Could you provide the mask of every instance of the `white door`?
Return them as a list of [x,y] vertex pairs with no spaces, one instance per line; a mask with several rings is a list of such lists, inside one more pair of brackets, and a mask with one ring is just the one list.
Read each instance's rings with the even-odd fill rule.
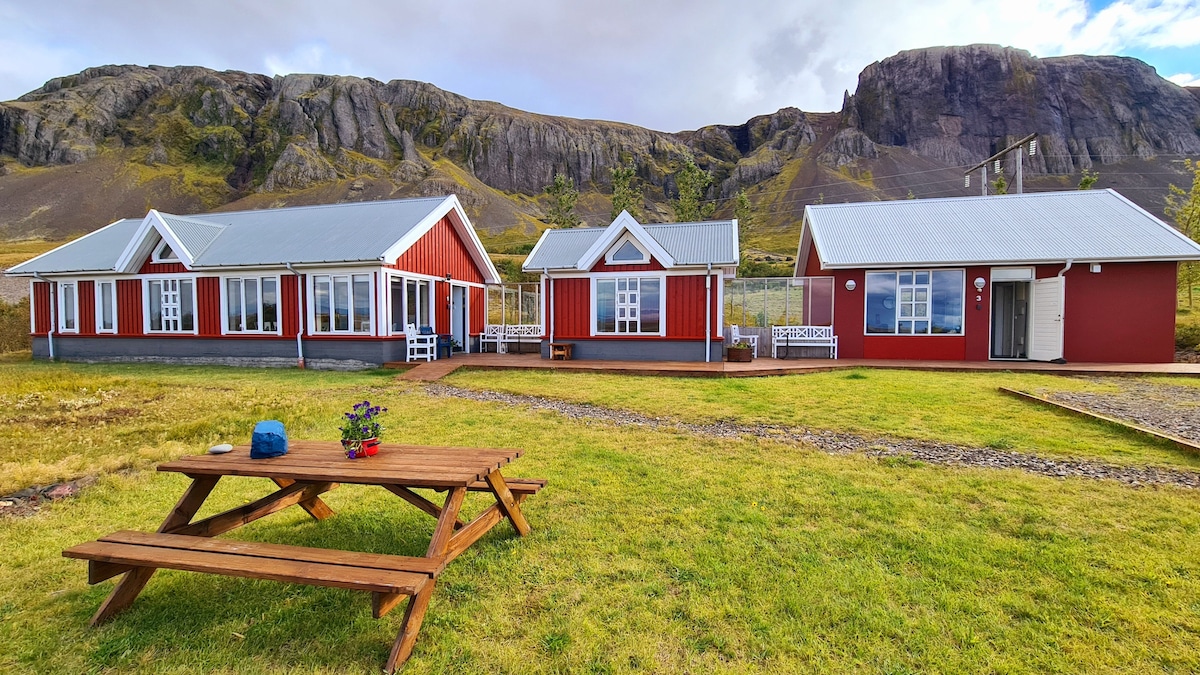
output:
[[1032,318],[1031,339],[1029,354],[1030,360],[1047,361],[1063,358],[1063,311],[1064,299],[1062,278],[1055,277],[1046,279],[1036,280],[1032,282],[1031,314]]
[[467,287],[452,285],[451,290],[450,332],[453,337],[466,351],[468,327],[468,314]]

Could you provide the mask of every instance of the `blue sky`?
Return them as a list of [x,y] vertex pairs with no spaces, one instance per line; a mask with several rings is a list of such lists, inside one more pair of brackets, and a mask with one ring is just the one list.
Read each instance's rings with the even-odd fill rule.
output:
[[397,0],[214,0],[204,3],[134,0],[57,0],[52,3],[0,0],[0,100],[11,100],[53,78],[108,63],[192,65],[274,74],[309,72],[421,80],[473,98],[494,100],[533,112],[622,121],[671,132],[713,123],[735,124],[788,105],[815,112],[840,109],[844,90],[854,91],[858,73],[870,63],[908,48],[990,42],[1020,48],[1042,57],[1076,53],[1129,55],[1142,59],[1179,84],[1200,84],[1200,0],[921,0],[913,4],[879,0],[604,0],[444,0],[438,3]]

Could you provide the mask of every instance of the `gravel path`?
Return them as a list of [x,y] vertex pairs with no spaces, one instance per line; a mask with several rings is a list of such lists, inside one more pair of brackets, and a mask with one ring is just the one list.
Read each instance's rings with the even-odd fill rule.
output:
[[1051,399],[1084,408],[1096,413],[1120,419],[1175,435],[1190,441],[1200,443],[1200,388],[1180,385],[1151,383],[1132,378],[1086,378],[1094,382],[1116,386],[1121,391],[1114,393],[1072,392],[1054,392],[1046,395]]
[[695,424],[586,404],[579,404],[541,397],[464,389],[434,382],[425,388],[429,395],[527,406],[536,410],[551,410],[572,419],[598,420],[620,426],[635,426],[684,432],[711,438],[733,438],[748,436],[809,445],[832,454],[864,453],[876,457],[904,457],[940,465],[1020,469],[1031,473],[1058,478],[1079,477],[1114,480],[1132,486],[1155,485],[1171,485],[1195,489],[1200,488],[1200,472],[1150,467],[1118,466],[1071,458],[1054,459],[1018,452],[897,439],[869,439],[852,434],[764,424],[743,424],[727,421],[718,421],[707,424]]

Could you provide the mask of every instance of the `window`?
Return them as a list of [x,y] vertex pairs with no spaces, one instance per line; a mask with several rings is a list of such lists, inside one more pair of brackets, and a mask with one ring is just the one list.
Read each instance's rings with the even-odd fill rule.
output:
[[98,333],[116,333],[116,298],[114,281],[97,281],[95,285],[96,297],[96,329]]
[[279,332],[278,313],[278,277],[244,277],[242,278],[227,278],[225,291],[226,303],[226,332]]
[[870,272],[866,274],[866,290],[865,329],[867,334],[895,334],[910,335],[951,334],[960,335],[963,331],[964,270],[904,270],[896,272]]
[[424,326],[433,326],[430,314],[430,299],[431,281],[409,279],[405,281],[406,297],[405,323],[419,327]]
[[629,235],[625,235],[614,248],[610,249],[606,257],[606,262],[610,264],[635,264],[648,263],[650,259],[648,254],[639,247]]
[[658,278],[619,277],[596,279],[595,333],[632,334],[661,334],[661,288],[662,280]]
[[157,263],[161,263],[179,262],[179,257],[167,242],[163,241],[156,249],[152,258],[152,262]]
[[371,329],[371,309],[370,274],[355,274],[353,275],[317,275],[313,277],[314,316],[315,332],[340,332],[369,333]]
[[194,282],[190,279],[172,279],[151,279],[147,281],[148,290],[149,332],[195,332],[194,302]]
[[78,332],[78,315],[77,286],[75,282],[60,282],[58,286],[59,292],[59,324],[58,328],[60,332]]

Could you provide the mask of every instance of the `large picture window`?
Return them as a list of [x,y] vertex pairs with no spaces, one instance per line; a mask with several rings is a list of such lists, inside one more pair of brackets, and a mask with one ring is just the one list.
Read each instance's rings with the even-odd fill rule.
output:
[[870,272],[866,274],[865,330],[867,334],[924,335],[936,334],[959,335],[963,334],[964,270],[902,270],[893,272]]
[[76,282],[60,282],[58,286],[59,292],[59,315],[58,328],[60,332],[78,332],[78,307],[77,286]]
[[315,275],[313,279],[315,332],[340,332],[369,333],[371,329],[371,321],[370,274],[354,274],[352,275]]
[[278,316],[278,278],[273,277],[247,277],[226,279],[226,332],[256,332],[277,333],[279,329]]
[[172,279],[151,279],[147,281],[148,295],[147,306],[149,314],[148,329],[152,332],[195,332],[194,301],[194,282],[190,279]]
[[114,281],[97,281],[95,285],[96,297],[96,328],[98,333],[116,333],[116,297]]
[[595,332],[599,334],[661,334],[661,279],[656,277],[616,277],[596,280]]

